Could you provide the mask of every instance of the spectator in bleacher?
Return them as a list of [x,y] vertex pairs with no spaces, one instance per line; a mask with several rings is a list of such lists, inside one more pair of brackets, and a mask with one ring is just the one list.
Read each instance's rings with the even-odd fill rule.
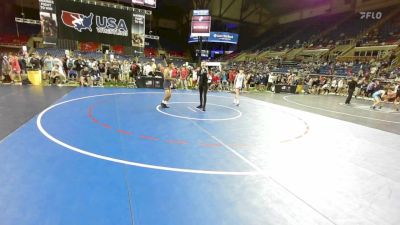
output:
[[3,79],[3,56],[4,58],[3,54],[0,53],[0,81],[4,80]]
[[9,62],[8,58],[5,54],[2,58],[1,63],[2,64],[1,68],[2,72],[0,73],[2,73],[2,77],[1,78],[2,82],[11,82],[10,76],[9,75],[11,71],[11,66]]
[[71,79],[75,79],[76,80],[78,76],[78,71],[77,73],[75,61],[73,57],[69,57],[67,60],[67,69],[68,79],[73,80]]
[[63,67],[63,63],[61,59],[59,58],[53,58],[53,67],[55,65],[59,65],[59,68],[62,73],[64,73]]
[[21,68],[19,63],[19,59],[17,55],[16,54],[12,54],[10,58],[10,62],[11,68],[10,74],[11,82],[14,83],[15,83],[16,77],[18,77],[18,81],[21,82],[22,82],[21,73]]
[[21,74],[22,76],[26,76],[27,72],[27,63],[26,58],[22,53],[19,57],[19,62],[21,69]]
[[316,77],[317,78],[312,79],[313,81],[312,85],[311,86],[311,93],[314,94],[319,94],[320,81],[322,81]]
[[369,83],[368,82],[368,78],[367,80],[364,76],[364,78],[360,79],[358,83],[358,89],[359,89],[357,93],[356,91],[356,97],[358,96],[362,97],[366,97],[367,93],[367,87]]
[[245,73],[244,86],[244,90],[249,91],[250,82],[253,76],[253,74],[250,70]]
[[177,88],[179,81],[179,75],[178,68],[174,66],[174,68],[172,68],[172,70],[171,75],[174,80],[170,83],[172,83],[172,87],[173,89]]
[[74,67],[78,75],[80,75],[80,74],[82,70],[86,65],[86,63],[82,58],[80,55],[74,62],[75,67],[74,65]]
[[86,86],[92,86],[92,80],[90,78],[90,74],[89,67],[85,65],[83,69],[80,72],[79,78],[80,84],[81,87]]
[[192,70],[192,89],[196,89],[197,85],[198,78],[198,74],[200,70],[200,67],[196,67],[196,68]]
[[393,109],[397,111],[399,111],[400,99],[400,82],[397,82],[397,85],[395,86],[395,90],[394,88],[396,94],[395,99],[393,103]]
[[330,93],[331,87],[331,81],[332,83],[331,79],[327,79],[323,85],[322,86],[323,95],[328,95]]
[[272,86],[276,83],[277,77],[277,75],[275,73],[271,72],[270,72],[268,80],[267,89],[267,90],[271,90]]
[[371,97],[374,92],[375,92],[377,87],[378,87],[379,83],[379,81],[377,80],[373,81],[371,81],[368,85],[366,89],[366,97]]
[[49,80],[50,84],[54,84],[59,85],[66,82],[66,77],[63,71],[63,68],[58,64],[54,64],[54,67],[53,67],[51,72],[49,76]]
[[336,94],[338,86],[338,78],[334,77],[332,80],[331,84],[331,88],[330,91]]
[[229,90],[229,84],[226,70],[223,69],[220,73],[221,75],[221,81],[222,89],[226,91]]
[[[134,78],[138,76],[139,76],[140,68],[137,62],[135,60],[131,65],[131,70],[132,78]],[[163,72],[162,70],[161,72]]]
[[345,79],[341,78],[343,79],[341,79],[338,81],[338,85],[337,92],[335,92],[339,95],[342,95],[344,92],[346,86],[346,82]]
[[157,63],[157,67],[155,71],[155,72],[157,75],[158,76],[162,77],[162,73],[164,68],[162,64],[160,62],[158,65]]
[[151,66],[153,74],[154,77],[154,74],[157,69],[157,65],[154,58],[152,58]]
[[180,80],[181,88],[187,90],[188,90],[188,83],[187,79],[188,79],[189,72],[185,65],[183,65],[180,72]]
[[221,79],[219,75],[219,73],[213,73],[212,75],[212,79],[210,87],[210,90],[221,90]]
[[126,60],[124,60],[123,64],[121,66],[121,81],[126,82],[128,82],[131,66],[131,64]]
[[233,85],[235,80],[236,75],[236,71],[234,69],[230,69],[228,74],[228,78],[229,84],[231,90],[233,89]]
[[143,69],[143,74],[146,76],[151,76],[153,73],[152,66],[148,63],[146,63]]
[[118,62],[114,61],[109,69],[110,77],[111,77],[111,81],[115,84],[119,81],[119,78],[120,70]]
[[40,70],[41,66],[41,62],[38,54],[34,53],[33,52],[31,59],[30,58],[29,62],[31,65],[32,70]]
[[103,81],[106,80],[107,76],[107,70],[105,62],[102,60],[101,59],[98,65],[98,69],[102,78]]
[[43,67],[42,68],[42,75],[44,80],[47,80],[50,76],[50,74],[54,66],[53,61],[53,59],[50,54],[46,54],[42,60]]
[[62,57],[62,58],[61,62],[62,60],[63,70],[65,75],[68,75],[68,70],[67,63],[68,59],[66,55],[65,57]]
[[90,72],[91,84],[92,86],[95,85],[102,87],[104,82],[103,77],[100,72],[99,67],[97,64],[95,64]]

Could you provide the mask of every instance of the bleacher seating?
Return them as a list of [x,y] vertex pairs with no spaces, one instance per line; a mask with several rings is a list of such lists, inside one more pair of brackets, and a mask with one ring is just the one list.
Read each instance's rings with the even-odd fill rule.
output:
[[0,44],[3,45],[17,46],[21,46],[26,45],[29,39],[29,36],[25,36],[23,35],[18,37],[17,35],[11,34],[4,34],[0,35]]
[[64,49],[52,48],[40,48],[36,49],[36,50],[39,55],[49,54],[55,57],[61,57],[65,56],[65,51]]
[[144,55],[147,57],[156,57],[160,54],[158,54],[158,50],[154,48],[145,48],[144,51]]

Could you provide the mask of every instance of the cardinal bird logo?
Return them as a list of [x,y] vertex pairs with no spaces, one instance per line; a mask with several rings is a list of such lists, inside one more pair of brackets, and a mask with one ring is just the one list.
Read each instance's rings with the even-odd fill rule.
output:
[[73,28],[78,31],[81,32],[84,30],[88,30],[92,33],[93,13],[91,13],[87,16],[77,13],[66,11],[63,10],[62,13],[62,22],[67,26]]

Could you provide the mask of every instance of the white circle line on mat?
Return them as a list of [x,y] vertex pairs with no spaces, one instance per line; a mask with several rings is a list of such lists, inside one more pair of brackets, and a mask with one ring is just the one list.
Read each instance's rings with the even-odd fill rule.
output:
[[[165,115],[177,118],[190,120],[207,121],[223,121],[234,120],[240,118],[242,115],[241,111],[238,110],[230,107],[216,104],[211,103],[207,103],[207,105],[211,105],[220,107],[230,109],[238,113],[236,116],[228,118],[220,118],[222,119],[216,118],[199,118],[183,116],[172,114],[161,110],[160,108],[161,108],[159,104],[156,108],[156,110],[159,112]],[[168,104],[194,104],[198,102],[196,102],[172,102]]]
[[[91,157],[112,162],[126,165],[133,166],[150,169],[166,171],[174,172],[189,173],[197,174],[216,175],[244,176],[252,176],[260,174],[258,171],[245,171],[241,172],[233,171],[202,170],[171,167],[164,166],[160,166],[129,161],[110,157],[93,153],[73,146],[61,141],[50,134],[43,128],[42,121],[43,116],[48,112],[53,109],[61,105],[85,99],[100,97],[120,95],[148,94],[164,94],[161,92],[135,92],[131,93],[117,93],[96,95],[83,97],[72,99],[55,104],[47,108],[38,115],[36,122],[38,128],[41,133],[47,138],[53,142],[72,151]],[[178,94],[184,94],[183,92]],[[213,97],[218,97],[217,95]]]

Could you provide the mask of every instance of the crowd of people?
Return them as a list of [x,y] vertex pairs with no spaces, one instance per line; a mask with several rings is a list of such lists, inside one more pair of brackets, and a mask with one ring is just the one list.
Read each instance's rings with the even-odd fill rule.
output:
[[301,86],[301,92],[305,94],[322,95],[334,94],[333,95],[349,96],[345,103],[350,105],[350,100],[352,96],[365,99],[373,99],[374,105],[370,107],[374,109],[378,106],[381,106],[382,102],[392,102],[394,109],[398,111],[398,106],[400,102],[400,68],[389,70],[388,63],[384,62],[371,61],[370,63],[360,63],[359,69],[357,73],[349,72],[348,76],[328,75],[317,74],[320,67],[328,65],[343,66],[351,68],[357,62],[351,62],[345,63],[339,62],[335,63],[321,62],[305,63],[294,66],[286,72],[274,72],[280,63],[266,62],[244,62],[233,64],[233,67],[244,67],[246,72],[245,81],[245,89],[252,87],[259,91],[266,89],[272,91],[275,85],[280,84],[280,85]]
[[[112,85],[127,84],[135,85],[136,78],[142,76],[156,76],[162,77],[165,66],[165,61],[153,59],[149,59],[146,61],[141,61],[136,58],[130,60],[104,59],[85,58],[79,55],[75,56],[55,57],[49,54],[40,55],[35,52],[31,54],[18,54],[14,53],[6,54],[1,54],[0,58],[1,60],[1,75],[0,79],[2,83],[21,84],[28,81],[27,77],[28,71],[40,71],[42,76],[43,83],[61,85],[71,82],[75,82],[82,86],[103,86],[105,82]],[[173,88],[188,89],[198,88],[198,74],[200,67],[186,63],[172,68],[172,77],[175,81],[171,84]],[[209,83],[210,90],[228,90],[233,84],[231,76],[230,81],[231,85],[229,87],[226,72],[216,67],[208,69]]]
[[154,76],[162,72],[163,66],[159,63],[157,66],[154,59],[149,62],[141,62],[136,59],[129,60],[107,59],[102,59],[86,58],[80,55],[75,56],[55,57],[47,53],[41,56],[37,53],[27,54],[21,54],[11,53],[9,54],[1,54],[0,60],[1,60],[1,83],[20,84],[27,80],[27,75],[28,71],[40,71],[45,84],[57,84],[61,85],[70,82],[76,82],[81,86],[103,86],[104,82],[108,82],[112,84],[125,83],[134,84],[136,76]]
[[[373,61],[368,63],[350,62],[313,62],[294,65],[286,72],[273,72],[282,66],[280,62],[272,61],[264,62],[249,61],[237,63],[231,63],[221,67],[209,67],[208,72],[208,91],[236,91],[234,84],[240,68],[242,69],[243,79],[243,90],[247,91],[251,89],[257,91],[273,91],[274,86],[278,84],[289,85],[301,85],[304,94],[326,95],[330,94],[348,96],[349,84],[354,76],[356,84],[351,95],[364,98],[374,98],[374,93],[385,90],[382,100],[391,100],[395,97],[399,101],[400,68],[389,70],[388,63]],[[103,86],[105,82],[112,85],[129,84],[134,87],[136,78],[142,76],[158,76],[162,78],[166,64],[161,61],[157,63],[155,59],[150,59],[146,62],[142,62],[137,59],[126,60],[85,58],[79,55],[75,56],[54,57],[49,54],[40,55],[36,53],[29,54],[11,54],[1,54],[1,81],[5,83],[20,84],[26,79],[28,70],[41,71],[43,82],[50,84],[60,85],[70,82],[75,82],[81,86]],[[188,90],[198,88],[198,79],[201,67],[186,63],[174,67],[171,71],[172,82],[170,87]],[[323,75],[318,75],[322,67],[327,68],[343,67],[352,69],[355,64],[359,64],[359,70],[355,73],[350,70],[347,76]]]

